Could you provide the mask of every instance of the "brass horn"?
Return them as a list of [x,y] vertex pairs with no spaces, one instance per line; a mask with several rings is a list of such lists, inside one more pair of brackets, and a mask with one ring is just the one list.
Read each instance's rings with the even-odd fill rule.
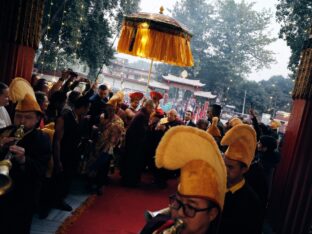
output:
[[[163,234],[178,234],[180,231],[184,226],[184,222],[180,219],[175,219],[175,223],[173,225],[166,229],[160,232],[157,232],[159,231],[152,233]],[[153,211],[145,211],[144,215],[147,222],[154,218],[155,217],[160,214],[166,215],[170,215],[170,208],[168,207],[157,211],[151,212]]]
[[174,224],[170,227],[166,229],[161,231],[162,232],[156,232],[159,234],[179,234],[182,229],[184,226],[184,222],[180,219],[176,219]]
[[144,215],[146,220],[146,221],[150,221],[152,219],[156,216],[160,214],[169,215],[170,213],[170,208],[168,207],[157,211],[151,212],[153,211],[147,211],[149,210],[145,211]]
[[9,175],[9,172],[12,166],[12,164],[10,160],[4,160],[0,161],[0,196],[4,194],[9,190],[12,185],[12,180]]
[[[9,175],[10,170],[12,166],[11,160],[14,156],[9,150],[5,157],[5,159],[0,161],[0,196],[4,194],[11,188],[12,184],[12,180],[10,176]],[[20,125],[15,132],[14,137],[15,135],[16,140],[15,140],[14,144],[17,144],[23,137],[25,133],[24,132],[24,125]]]

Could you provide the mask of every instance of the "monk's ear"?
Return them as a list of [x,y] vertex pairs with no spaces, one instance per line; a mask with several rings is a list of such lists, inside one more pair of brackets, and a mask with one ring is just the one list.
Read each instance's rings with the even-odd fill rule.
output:
[[212,207],[211,211],[210,209],[208,214],[209,218],[209,220],[211,223],[214,219],[215,220],[219,213],[219,209],[218,209],[214,207],[213,209]]

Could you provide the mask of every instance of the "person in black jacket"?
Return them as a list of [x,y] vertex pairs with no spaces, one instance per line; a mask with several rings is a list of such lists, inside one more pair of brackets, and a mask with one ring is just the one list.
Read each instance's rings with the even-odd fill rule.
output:
[[280,154],[277,150],[277,140],[272,136],[265,135],[261,136],[257,146],[258,150],[258,154],[257,155],[263,167],[266,180],[269,188],[268,195],[269,197],[270,193],[273,179],[274,172],[276,167],[280,160]]
[[91,115],[93,117],[97,116],[101,114],[105,108],[105,104],[107,103],[109,96],[109,91],[108,87],[104,84],[103,84],[98,87],[98,91],[97,93],[90,97],[91,107],[90,105],[89,115]]
[[41,109],[33,96],[27,94],[24,99],[17,104],[14,119],[14,126],[24,126],[24,135],[17,143],[14,134],[9,137],[3,137],[1,140],[1,150],[0,161],[8,156],[8,152],[11,153],[11,159],[12,167],[10,171],[10,176],[13,182],[13,186],[9,192],[0,197],[0,220],[1,234],[25,234],[29,233],[33,214],[39,199],[39,192],[41,189],[41,185],[46,173],[48,162],[51,157],[51,145],[49,136],[37,129],[42,115]]
[[221,137],[225,136],[224,135],[224,131],[225,132],[223,123],[220,121],[221,111],[221,106],[217,104],[214,104],[210,106],[209,105],[207,113],[208,119],[208,121],[212,124],[213,117],[218,117],[219,120],[217,126],[218,127],[221,134]]
[[260,234],[262,230],[262,226],[264,218],[264,207],[257,195],[247,183],[244,178],[244,174],[248,171],[251,163],[254,157],[257,142],[256,139],[256,131],[250,126],[237,121],[235,125],[226,133],[221,142],[222,145],[227,145],[228,149],[225,153],[225,164],[227,168],[227,186],[228,190],[225,199],[225,203],[220,226],[220,234],[230,234],[234,233],[247,234]]
[[55,202],[55,207],[63,210],[70,211],[73,209],[66,203],[65,203],[64,199],[68,194],[70,185],[77,170],[80,158],[79,145],[81,141],[82,137],[81,125],[84,115],[88,112],[89,108],[89,100],[84,97],[79,97],[75,102],[73,109],[65,112],[60,116],[57,119],[55,126],[55,131],[53,144],[54,169],[56,182],[58,187]]
[[193,117],[193,112],[188,110],[189,111],[186,111],[184,118],[184,124],[187,126],[196,127],[196,125],[193,121],[192,119]]

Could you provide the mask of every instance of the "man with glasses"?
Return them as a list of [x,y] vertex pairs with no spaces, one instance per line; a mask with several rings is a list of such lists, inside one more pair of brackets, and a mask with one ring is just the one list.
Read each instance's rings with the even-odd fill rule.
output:
[[172,170],[181,169],[180,182],[178,186],[176,194],[169,197],[169,204],[170,214],[160,214],[146,224],[140,234],[155,233],[165,233],[164,231],[171,233],[175,229],[174,233],[189,234],[194,233],[199,234],[216,233],[217,226],[223,206],[226,187],[226,171],[224,163],[217,145],[211,135],[201,130],[184,126],[178,126],[169,130],[162,139],[156,151],[156,167]]

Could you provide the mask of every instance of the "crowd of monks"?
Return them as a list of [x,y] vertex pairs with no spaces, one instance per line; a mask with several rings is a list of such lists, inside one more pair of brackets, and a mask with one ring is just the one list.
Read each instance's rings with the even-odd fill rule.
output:
[[[234,233],[258,234],[262,232],[275,167],[280,160],[278,150],[279,141],[275,129],[258,122],[254,111],[250,110],[251,122],[247,123],[238,117],[233,117],[224,125],[220,118],[222,107],[216,104],[208,106],[207,118],[200,119],[194,122],[192,111],[186,110],[184,116],[179,116],[176,110],[163,111],[160,104],[163,95],[155,90],[145,95],[140,92],[131,92],[126,95],[122,90],[113,92],[106,84],[92,83],[70,70],[66,70],[55,84],[49,85],[47,81],[34,75],[30,84],[22,78],[16,78],[8,85],[0,82],[0,160],[9,160],[11,163],[9,176],[12,180],[12,186],[0,196],[0,221],[1,233],[29,233],[34,213],[38,213],[41,218],[47,217],[51,208],[71,211],[72,207],[65,202],[72,182],[79,175],[84,177],[89,191],[101,195],[103,185],[109,185],[109,172],[116,169],[120,172],[122,186],[135,187],[140,186],[142,173],[146,172],[153,174],[155,187],[161,189],[167,187],[167,179],[178,179],[179,183],[176,194],[169,197],[169,212],[157,216],[146,224],[141,233],[181,233],[219,233],[223,234]],[[21,130],[22,125],[23,136],[18,140],[15,133]]]

